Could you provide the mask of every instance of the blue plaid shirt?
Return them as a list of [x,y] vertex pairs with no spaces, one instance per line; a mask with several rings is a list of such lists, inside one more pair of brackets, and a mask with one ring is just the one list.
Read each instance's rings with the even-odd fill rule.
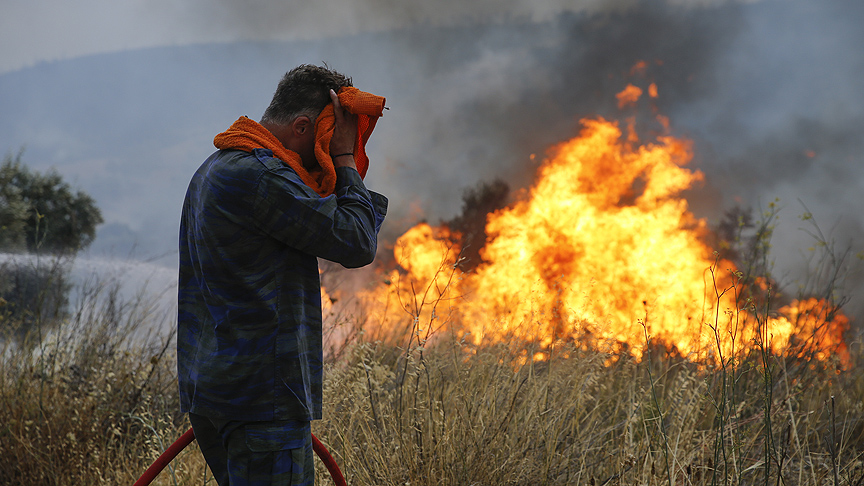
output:
[[322,372],[322,321],[320,285],[317,256],[352,268],[372,263],[377,249],[377,235],[386,213],[387,198],[367,190],[355,169],[337,168],[336,194],[323,198],[306,186],[295,172],[266,149],[256,149],[251,153],[235,150],[220,150],[207,159],[193,176],[184,203],[180,228],[180,253],[177,352],[181,410],[217,418],[251,421],[276,420],[312,420],[321,418]]

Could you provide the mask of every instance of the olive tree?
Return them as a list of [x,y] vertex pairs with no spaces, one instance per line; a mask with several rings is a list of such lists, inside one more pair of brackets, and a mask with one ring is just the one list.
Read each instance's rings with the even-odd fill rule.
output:
[[94,239],[97,226],[103,222],[101,213],[91,196],[79,190],[74,190],[54,169],[43,174],[31,170],[21,163],[21,153],[14,157],[8,154],[0,167],[0,250],[7,251],[26,250],[30,252],[37,251],[58,254],[73,254],[87,247]]

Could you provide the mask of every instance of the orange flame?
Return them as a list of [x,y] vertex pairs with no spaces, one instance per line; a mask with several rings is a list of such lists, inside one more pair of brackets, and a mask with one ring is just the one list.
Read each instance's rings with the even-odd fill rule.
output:
[[799,357],[806,357],[811,355],[822,361],[828,360],[833,352],[844,366],[849,363],[850,357],[842,335],[850,328],[849,318],[823,300],[815,298],[809,298],[802,301],[795,300],[791,304],[780,309],[789,326],[795,329],[793,340],[795,345],[794,352]]
[[643,91],[639,87],[629,84],[624,89],[615,96],[618,100],[618,105],[619,109],[628,106],[636,105],[635,104],[641,96]]
[[644,75],[648,67],[648,63],[644,60],[640,60],[630,68],[630,75],[633,76],[637,74]]
[[669,136],[659,137],[656,143],[639,146],[623,137],[617,123],[599,119],[585,119],[579,136],[552,149],[549,158],[540,166],[536,182],[521,201],[487,216],[487,243],[481,251],[482,262],[472,273],[463,273],[459,266],[459,249],[453,242],[458,236],[422,222],[407,232],[395,244],[395,258],[403,270],[393,270],[387,280],[395,284],[374,289],[366,295],[375,318],[385,329],[399,320],[382,312],[395,301],[413,318],[416,336],[422,341],[444,326],[467,333],[475,344],[518,338],[538,341],[546,347],[562,340],[572,340],[617,352],[626,348],[639,358],[647,335],[696,360],[714,361],[732,356],[761,344],[776,354],[803,340],[808,344],[800,350],[823,360],[828,343],[845,352],[842,337],[849,320],[815,298],[780,308],[780,315],[761,318],[739,307],[738,273],[731,262],[720,260],[704,242],[706,221],[693,217],[680,193],[703,180],[702,173],[685,168],[693,156],[691,142]]

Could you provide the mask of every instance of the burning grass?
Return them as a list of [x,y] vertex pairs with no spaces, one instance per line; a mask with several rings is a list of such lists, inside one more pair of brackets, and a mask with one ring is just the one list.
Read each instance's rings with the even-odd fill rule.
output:
[[[547,344],[516,339],[479,344],[445,328],[422,342],[417,329],[426,325],[395,305],[391,310],[407,332],[388,341],[369,339],[373,322],[356,314],[342,316],[342,327],[356,326],[354,337],[327,368],[324,420],[315,423],[314,432],[332,451],[351,484],[416,485],[487,484],[813,484],[862,484],[864,446],[864,376],[857,360],[859,348],[851,344],[848,366],[840,371],[838,359],[755,351],[719,365],[700,365],[658,345],[650,335],[642,344],[641,360],[628,353],[612,355],[585,346],[577,340]],[[0,394],[2,431],[0,477],[1,484],[131,484],[150,462],[189,426],[178,412],[170,335],[143,341],[132,332],[148,319],[146,306],[101,298],[102,307],[93,312],[71,312],[41,343],[26,347],[7,341],[3,355]],[[193,444],[156,480],[159,484],[213,484]],[[327,474],[319,463],[320,484],[328,484]]]
[[[468,484],[693,484],[864,484],[864,380],[859,363],[860,345],[855,341],[832,348],[837,339],[818,338],[843,314],[808,299],[789,320],[794,338],[777,348],[761,326],[769,320],[769,303],[750,301],[739,323],[762,329],[734,347],[737,352],[726,355],[720,335],[737,316],[718,312],[705,326],[718,333],[714,353],[682,354],[680,349],[651,335],[643,320],[641,343],[619,342],[611,346],[590,333],[564,332],[556,340],[543,336],[526,341],[525,329],[547,329],[549,314],[538,314],[538,321],[508,328],[512,316],[492,314],[464,328],[447,289],[457,281],[455,266],[445,260],[424,287],[406,276],[389,284],[395,287],[385,313],[363,313],[370,307],[362,302],[348,320],[367,323],[344,355],[338,356],[327,373],[324,420],[314,430],[334,450],[352,484],[431,485]],[[489,333],[479,342],[464,330],[478,328],[509,329],[511,334]],[[734,286],[717,290],[718,295],[741,289]],[[693,325],[682,316],[681,325]]]
[[863,484],[862,376],[848,340],[849,320],[841,311],[837,284],[848,252],[838,254],[815,227],[825,266],[807,294],[794,299],[779,294],[767,263],[776,205],[772,204],[759,223],[737,221],[722,253],[710,250],[708,225],[690,214],[680,193],[703,176],[684,167],[691,159],[690,144],[666,135],[642,147],[632,132],[625,137],[614,122],[586,120],[582,134],[554,149],[524,198],[488,214],[479,262],[463,265],[462,237],[446,226],[416,225],[395,242],[394,255],[399,267],[380,277],[383,283],[361,293],[357,312],[348,320],[363,327],[358,341],[328,374],[327,418],[317,427],[339,454],[355,484],[785,484]]

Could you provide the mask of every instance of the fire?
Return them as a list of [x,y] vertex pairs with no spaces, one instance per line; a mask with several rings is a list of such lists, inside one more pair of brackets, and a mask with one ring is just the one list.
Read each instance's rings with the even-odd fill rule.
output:
[[644,75],[648,67],[648,62],[644,61],[645,60],[640,60],[630,68],[630,76],[633,76],[637,74]]
[[[521,321],[544,314],[553,318],[528,325],[556,326],[541,333],[548,336],[562,332],[567,325],[576,324],[597,337],[627,342],[640,342],[641,327],[629,325],[647,317],[654,333],[676,325],[664,315],[667,308],[700,318],[705,285],[702,275],[712,253],[698,241],[698,232],[681,228],[698,225],[686,212],[686,202],[668,197],[686,188],[702,176],[681,168],[691,157],[688,145],[669,138],[663,144],[631,150],[620,143],[621,134],[616,124],[600,120],[587,120],[581,136],[557,147],[555,155],[543,166],[530,198],[489,218],[487,232],[491,235],[482,257],[492,263],[480,267],[475,275],[477,299],[498,313],[506,312]],[[698,278],[684,279],[681,275],[694,275]]]
[[618,105],[619,109],[627,106],[631,106],[635,104],[641,96],[644,91],[640,88],[629,83],[626,88],[616,95],[616,97],[618,100]]
[[464,334],[476,344],[514,339],[532,340],[546,347],[567,339],[619,353],[626,349],[638,357],[647,337],[696,360],[720,360],[760,345],[777,353],[802,340],[809,342],[803,349],[824,360],[828,343],[842,347],[842,333],[849,321],[816,298],[780,308],[780,315],[760,317],[741,302],[737,270],[705,244],[706,222],[693,217],[680,193],[703,180],[702,173],[686,168],[693,156],[691,142],[668,136],[659,137],[655,143],[639,145],[632,134],[624,137],[617,123],[601,119],[584,119],[580,135],[553,148],[539,169],[536,182],[519,202],[487,215],[485,247],[481,251],[482,262],[471,272],[462,272],[457,238],[444,227],[435,228],[425,223],[415,226],[398,240],[393,253],[402,270],[393,270],[386,279],[389,284],[368,292],[374,319],[387,329],[399,319],[383,313],[396,301],[412,318],[414,333],[422,342],[444,326]]
[[434,229],[426,223],[421,223],[411,229],[399,238],[398,242],[394,249],[394,255],[402,267],[418,281],[429,282],[442,278],[441,267],[452,266],[455,262],[448,243],[449,231],[445,228]]
[[844,332],[848,330],[850,326],[848,317],[838,311],[824,301],[816,298],[809,298],[802,301],[795,300],[791,304],[780,309],[780,313],[786,317],[784,318],[793,329],[797,330],[792,338],[797,342],[796,352],[799,357],[804,357],[811,355],[823,361],[831,357],[832,352],[838,357],[841,363],[849,363],[849,353],[843,338]]

